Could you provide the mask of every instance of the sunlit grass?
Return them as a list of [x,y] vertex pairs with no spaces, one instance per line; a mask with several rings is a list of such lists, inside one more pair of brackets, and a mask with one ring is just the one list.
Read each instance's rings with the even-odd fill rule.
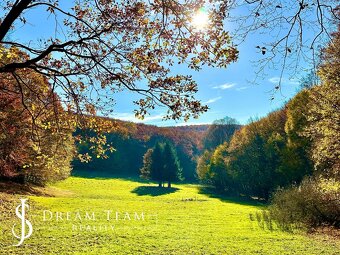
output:
[[[169,192],[151,187],[156,185],[129,180],[113,179],[87,179],[74,177],[54,185],[52,189],[55,197],[37,196],[30,196],[30,219],[33,223],[34,232],[31,238],[27,239],[22,247],[12,247],[18,241],[12,237],[10,229],[14,222],[19,223],[14,214],[9,218],[4,218],[10,208],[14,208],[19,197],[0,193],[3,201],[13,200],[13,204],[8,204],[1,208],[2,234],[0,241],[0,254],[219,254],[337,254],[340,247],[339,241],[323,236],[309,237],[303,234],[293,234],[277,230],[271,231],[259,227],[257,222],[249,216],[261,208],[260,204],[214,198],[199,192],[198,185],[176,185]],[[103,216],[94,222],[86,221],[85,225],[114,225],[114,230],[82,231],[72,230],[72,221],[42,222],[42,213],[44,209],[54,212],[81,212],[90,211],[102,216],[104,210],[109,210],[122,212],[145,212],[145,221],[108,220]]]

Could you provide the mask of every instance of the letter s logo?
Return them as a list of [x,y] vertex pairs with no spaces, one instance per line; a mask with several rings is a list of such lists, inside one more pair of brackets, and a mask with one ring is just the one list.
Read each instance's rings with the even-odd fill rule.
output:
[[[17,206],[16,209],[16,214],[19,219],[21,219],[21,235],[18,235],[16,234],[14,229],[15,229],[16,224],[13,225],[12,230],[13,235],[18,239],[20,239],[19,243],[13,246],[19,246],[23,243],[25,239],[29,238],[32,234],[33,233],[33,229],[32,225],[25,217],[26,208],[29,209],[29,205],[27,204],[26,203],[27,199],[20,199],[21,201],[21,205]],[[26,236],[26,224],[28,227],[28,233]],[[21,212],[19,211],[20,209],[21,207]]]

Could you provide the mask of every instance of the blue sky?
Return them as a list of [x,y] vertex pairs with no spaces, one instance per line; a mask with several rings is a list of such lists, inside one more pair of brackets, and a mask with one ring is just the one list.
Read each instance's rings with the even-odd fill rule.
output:
[[[153,124],[161,126],[196,124],[204,124],[213,122],[214,120],[223,118],[227,116],[233,117],[243,124],[247,122],[251,117],[261,117],[280,107],[295,94],[299,86],[298,78],[290,80],[284,76],[281,92],[275,93],[274,100],[270,100],[272,96],[272,90],[278,82],[279,72],[271,71],[265,79],[257,81],[258,85],[253,83],[255,76],[254,72],[257,67],[250,62],[258,57],[254,46],[250,41],[239,47],[240,55],[238,62],[232,64],[226,69],[204,68],[199,72],[190,72],[199,85],[199,91],[196,97],[204,103],[208,105],[210,109],[198,119],[191,119],[186,123],[182,121],[162,121],[162,117],[166,111],[166,108],[158,108],[148,117],[146,117],[144,121],[136,120],[133,113],[133,105],[130,104],[132,98],[136,98],[130,93],[125,93],[117,98],[116,113],[116,117],[125,120],[141,122],[148,124]],[[178,72],[189,73],[187,69],[183,68],[177,67]]]
[[[192,74],[199,86],[199,91],[196,97],[208,105],[210,109],[198,119],[191,119],[186,123],[182,121],[162,121],[162,117],[168,109],[160,107],[156,109],[142,121],[135,119],[133,111],[136,107],[131,103],[139,97],[132,93],[124,92],[116,94],[116,100],[115,111],[111,117],[126,120],[161,126],[183,125],[190,124],[206,124],[225,117],[229,116],[237,119],[240,123],[245,124],[252,117],[261,117],[280,107],[295,94],[299,86],[299,79],[307,73],[301,73],[295,77],[283,76],[281,92],[275,94],[274,100],[270,100],[272,96],[272,90],[278,82],[280,74],[280,70],[267,70],[266,75],[263,79],[258,79],[256,84],[253,82],[256,77],[254,72],[258,70],[256,63],[263,57],[256,48],[260,41],[266,41],[269,36],[256,34],[251,36],[242,44],[238,48],[240,52],[238,61],[229,65],[227,69],[204,68],[199,72],[195,72],[190,70],[184,66],[176,66],[173,72],[185,74]],[[36,39],[52,32],[54,28],[54,18],[50,16],[48,22],[41,22],[42,15],[41,10],[27,14],[27,19],[28,23],[24,29],[19,28],[11,34],[11,39],[29,42],[32,38]],[[226,24],[226,27],[232,27],[232,24]],[[305,64],[307,71],[309,66]]]
[[258,79],[254,82],[256,78],[255,71],[259,70],[255,63],[263,56],[256,49],[258,39],[255,35],[237,48],[240,52],[238,61],[229,65],[226,69],[204,67],[200,72],[191,71],[183,66],[176,66],[175,72],[187,74],[191,74],[200,87],[196,97],[209,106],[210,109],[198,119],[191,119],[187,122],[170,120],[162,121],[162,117],[166,111],[166,108],[158,108],[142,121],[135,119],[133,112],[133,105],[130,103],[135,96],[130,93],[125,93],[117,98],[116,112],[115,117],[120,119],[162,126],[197,124],[209,124],[218,119],[221,119],[227,116],[237,119],[240,123],[245,124],[250,118],[257,117],[262,117],[284,105],[285,102],[295,95],[298,89],[300,78],[304,76],[304,72],[298,77],[283,77],[281,91],[274,94],[274,100],[271,99],[273,95],[272,91],[278,83],[280,75],[280,70],[270,70],[264,79]]

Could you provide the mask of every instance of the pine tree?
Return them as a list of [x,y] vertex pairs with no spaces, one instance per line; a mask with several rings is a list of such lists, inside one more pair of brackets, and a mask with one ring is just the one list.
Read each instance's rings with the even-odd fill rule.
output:
[[178,159],[177,154],[174,148],[170,143],[166,143],[164,147],[163,155],[164,165],[164,171],[165,179],[168,183],[168,188],[171,188],[171,182],[178,181],[182,179],[182,170]]
[[140,177],[146,179],[150,179],[151,175],[152,159],[152,155],[154,151],[151,147],[150,150],[149,148],[145,154],[144,153],[143,160],[143,166],[140,171],[141,173]]
[[162,187],[162,185],[164,181],[164,172],[163,167],[164,169],[163,156],[163,147],[161,143],[157,143],[153,151],[151,158],[152,162],[150,170],[150,175],[151,179],[158,182],[159,183],[159,187]]
[[159,183],[159,187],[162,187],[162,185],[164,181],[164,173],[163,146],[161,143],[157,143],[154,148],[147,150],[143,158],[143,166],[140,171],[141,171],[141,177],[147,179],[151,180],[156,181]]
[[143,158],[143,166],[140,171],[141,171],[141,177],[150,180],[157,181],[160,187],[162,188],[163,182],[167,182],[170,189],[171,185],[171,182],[182,180],[182,171],[176,151],[173,146],[169,143],[161,144],[163,143],[157,143],[154,148],[148,150],[145,154]]

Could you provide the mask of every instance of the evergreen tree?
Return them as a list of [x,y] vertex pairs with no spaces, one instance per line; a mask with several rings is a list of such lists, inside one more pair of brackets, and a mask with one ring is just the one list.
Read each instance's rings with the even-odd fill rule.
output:
[[161,188],[164,181],[164,164],[163,153],[164,147],[161,143],[157,143],[153,149],[149,149],[145,154],[143,158],[143,162],[144,164],[140,171],[141,173],[141,177],[147,179],[155,181],[157,181],[159,185]]
[[168,183],[168,188],[172,187],[171,186],[171,182],[178,181],[182,179],[182,170],[180,166],[177,154],[174,148],[170,143],[166,143],[164,147],[163,154],[163,161],[164,159],[163,165],[164,163],[163,168],[165,179]]
[[164,165],[163,152],[164,148],[163,144],[159,143],[157,143],[154,149],[151,157],[152,161],[151,168],[151,179],[158,182],[159,183],[159,187],[161,187],[164,181]]
[[161,186],[162,188],[163,182],[167,182],[169,187],[171,187],[171,182],[177,181],[182,179],[182,170],[180,167],[179,160],[176,152],[173,146],[169,143],[162,144],[162,143],[157,142],[154,148],[148,150],[145,154],[143,158],[143,162],[144,164],[140,171],[141,173],[141,177],[147,179],[153,180],[158,182],[160,188]]
[[140,177],[146,179],[150,179],[151,175],[152,160],[152,155],[154,151],[151,147],[150,150],[149,148],[145,154],[144,153],[143,160],[143,166],[140,171],[141,173]]

